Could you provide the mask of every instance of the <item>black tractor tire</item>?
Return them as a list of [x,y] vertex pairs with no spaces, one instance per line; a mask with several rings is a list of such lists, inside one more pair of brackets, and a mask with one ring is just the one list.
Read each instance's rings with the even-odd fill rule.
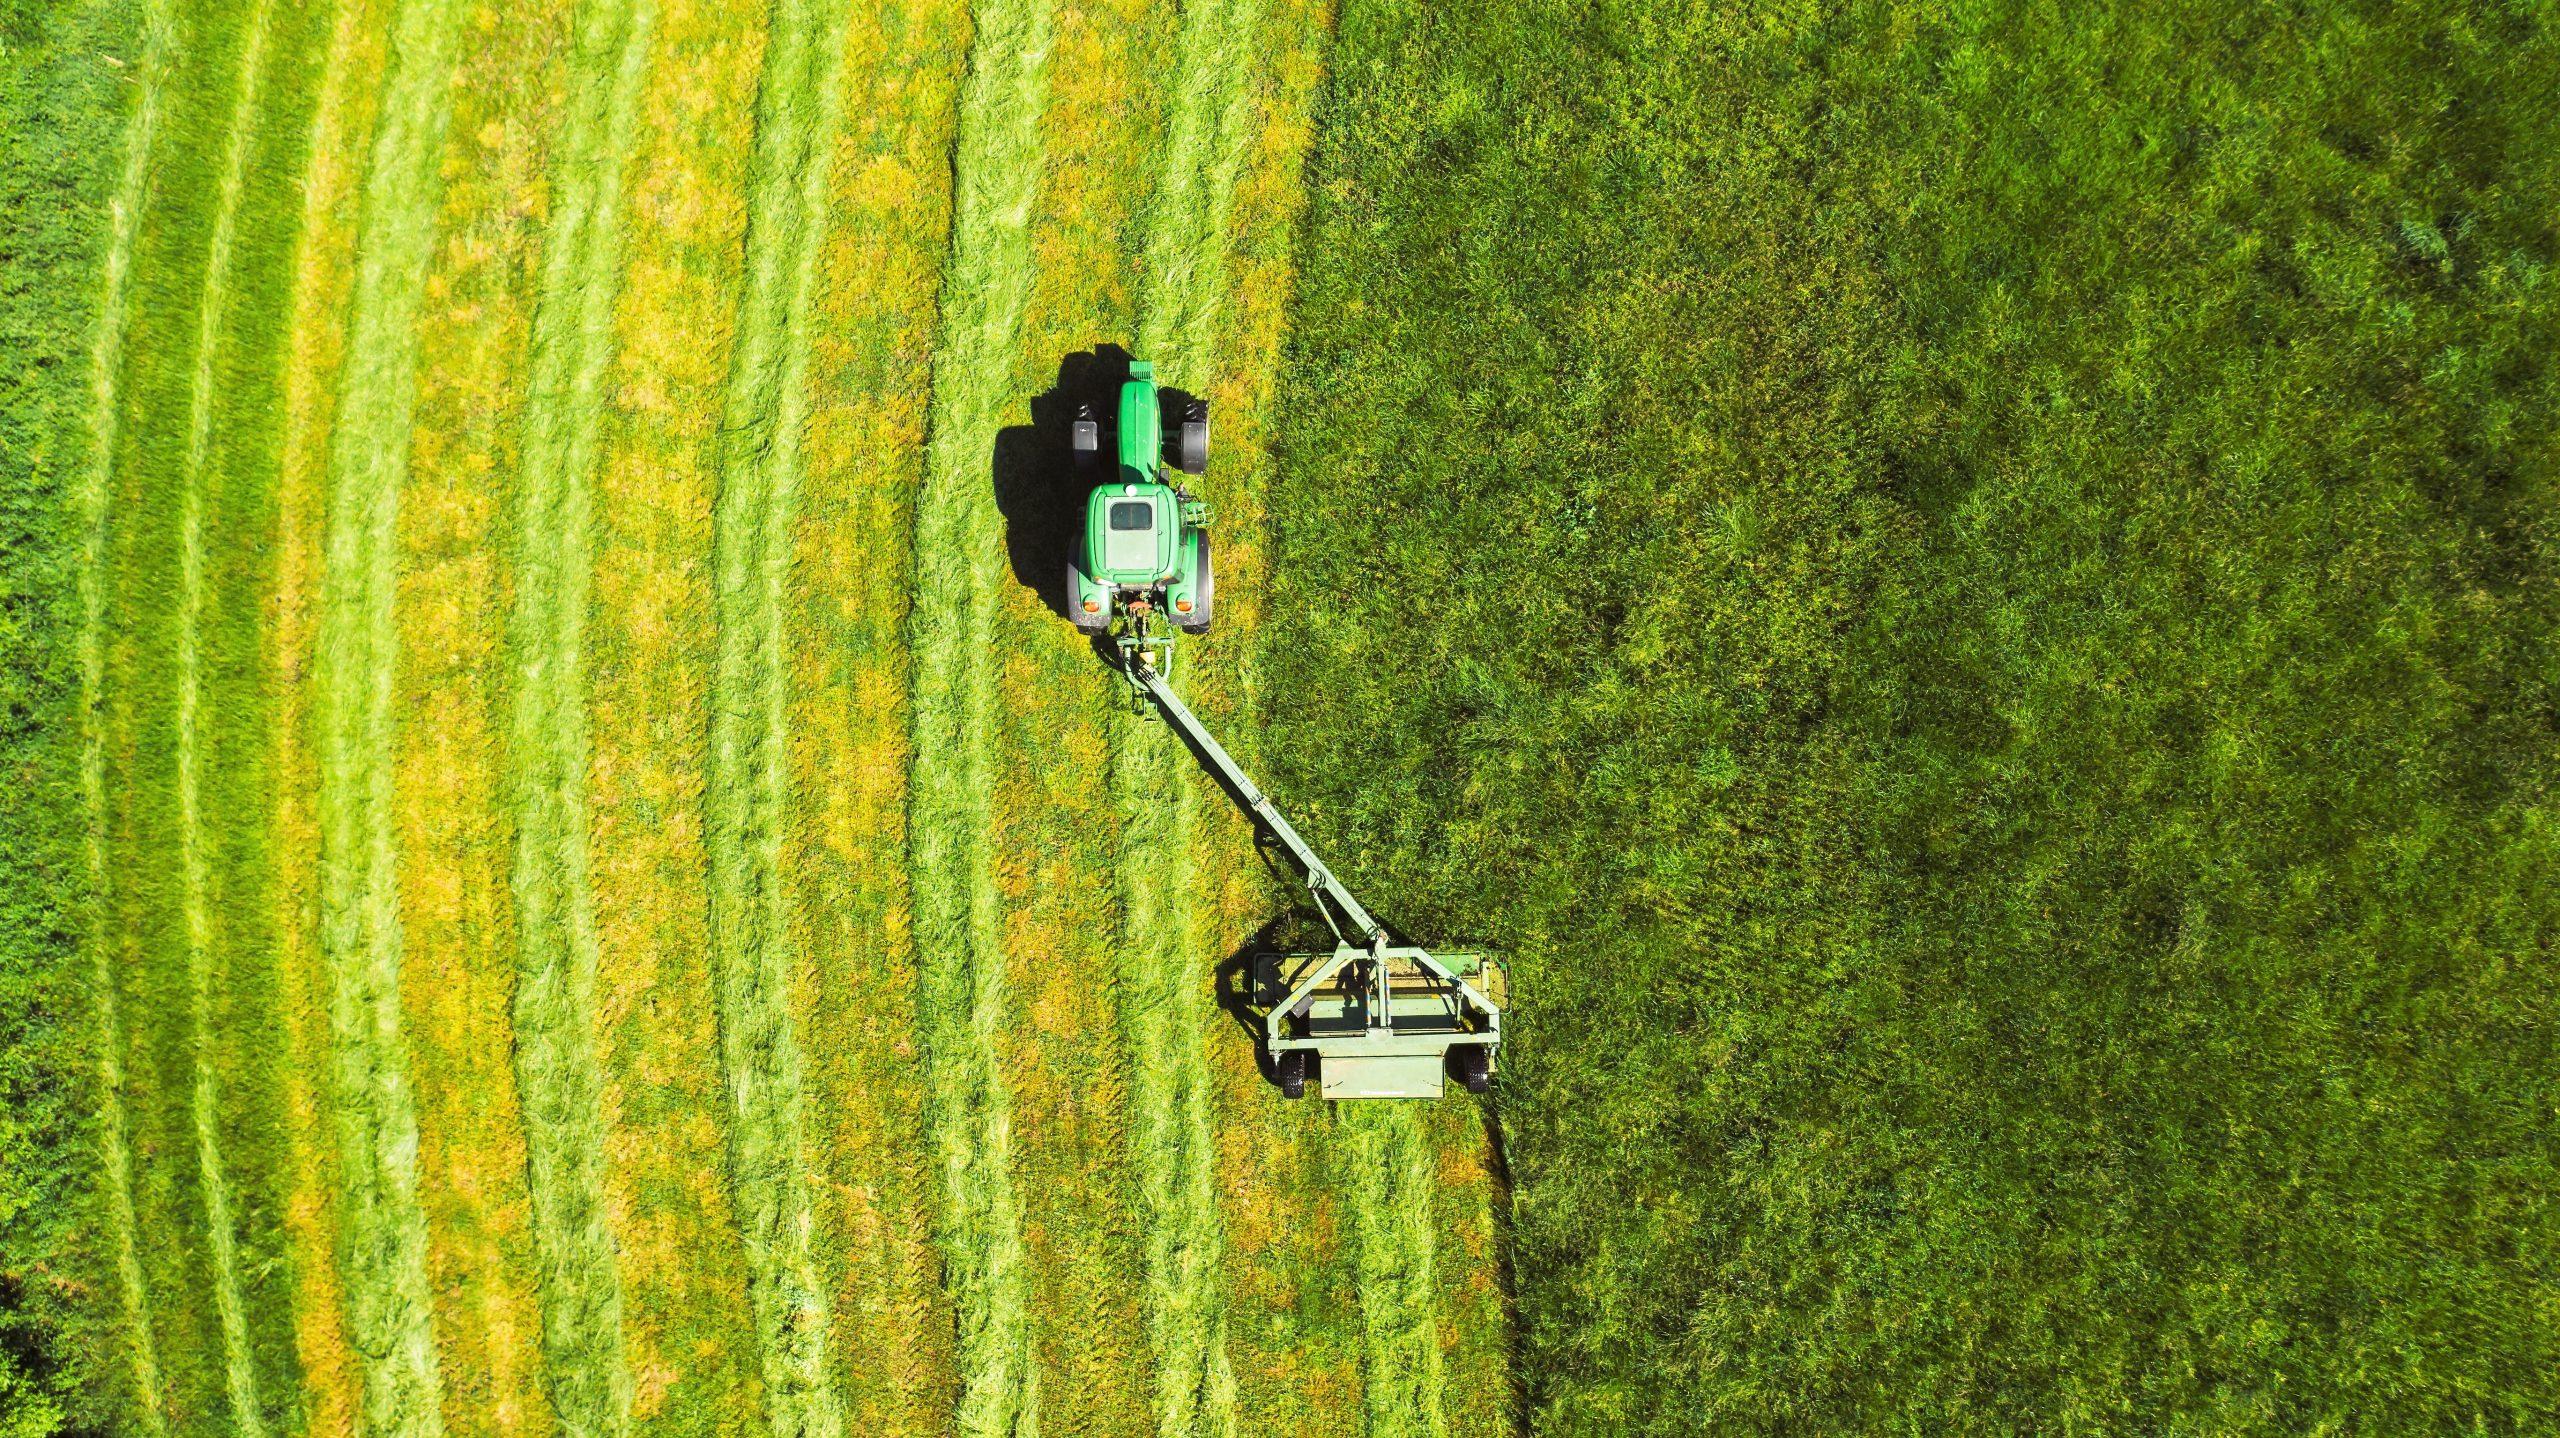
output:
[[1205,472],[1209,441],[1209,408],[1207,400],[1194,398],[1184,406],[1176,436],[1176,465],[1185,474],[1199,475]]
[[1090,635],[1100,635],[1108,632],[1112,618],[1110,603],[1106,597],[1101,612],[1094,614],[1085,613],[1080,604],[1081,572],[1074,560],[1070,559],[1066,564],[1063,602],[1071,619],[1079,630]]
[[1491,1054],[1483,1045],[1465,1045],[1451,1048],[1448,1052],[1450,1069],[1462,1086],[1470,1093],[1481,1094],[1488,1092],[1491,1085]]
[[1304,1050],[1287,1050],[1275,1056],[1274,1065],[1276,1081],[1283,1098],[1293,1100],[1304,1097],[1309,1071],[1309,1054]]
[[1070,444],[1076,465],[1081,468],[1088,468],[1099,464],[1101,445],[1100,424],[1091,407],[1079,406],[1070,426]]
[[1214,613],[1215,581],[1210,535],[1203,530],[1195,531],[1199,547],[1198,574],[1194,589],[1194,610],[1191,614],[1177,617],[1177,626],[1182,632],[1193,635],[1206,635],[1210,630]]

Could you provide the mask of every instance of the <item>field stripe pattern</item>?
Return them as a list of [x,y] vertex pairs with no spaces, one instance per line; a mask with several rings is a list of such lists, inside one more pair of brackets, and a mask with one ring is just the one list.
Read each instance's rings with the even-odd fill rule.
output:
[[[1155,1367],[1157,1431],[1162,1438],[1233,1431],[1236,1391],[1225,1348],[1224,1238],[1217,1199],[1213,1080],[1206,1049],[1210,966],[1203,963],[1193,864],[1198,798],[1187,753],[1160,724],[1123,720],[1109,730],[1113,796],[1125,838],[1121,861],[1120,1008],[1132,1073],[1130,1101],[1144,1218],[1148,1340]],[[1242,158],[1255,76],[1247,63],[1263,8],[1261,0],[1199,0],[1183,7],[1173,66],[1174,90],[1145,244],[1136,354],[1153,361],[1163,382],[1205,395],[1214,376],[1216,323],[1224,285],[1230,207]]]
[[223,1346],[226,1393],[234,1432],[257,1438],[265,1432],[240,1281],[237,1226],[219,1138],[219,1088],[212,1051],[215,1040],[211,878],[202,810],[202,715],[204,696],[200,638],[206,601],[205,542],[207,469],[213,442],[217,353],[222,338],[236,238],[270,37],[274,0],[257,0],[247,25],[224,147],[219,191],[200,296],[181,474],[180,583],[177,647],[176,763],[183,935],[187,958],[194,1071],[190,1104],[204,1209],[205,1243]]
[[1443,1410],[1443,1361],[1436,1317],[1436,1163],[1422,1115],[1406,1104],[1372,1103],[1341,1106],[1365,1344],[1364,1380],[1368,1438],[1444,1438],[1448,1430]]
[[81,732],[80,789],[88,820],[86,855],[93,996],[98,1010],[99,1143],[109,1244],[124,1324],[135,1407],[146,1434],[164,1434],[163,1385],[140,1258],[125,1099],[124,1036],[111,947],[104,932],[109,903],[105,725],[106,571],[113,473],[122,419],[121,381],[129,316],[132,263],[151,175],[165,81],[173,60],[175,18],[169,0],[158,0],[143,11],[135,102],[121,175],[110,203],[100,305],[91,357],[91,452],[76,495],[81,527],[79,667]]
[[958,1431],[966,1438],[1011,1438],[1037,1429],[1037,1381],[1029,1350],[1021,1209],[1013,1175],[1010,1103],[998,1067],[997,1045],[1007,1003],[1003,926],[987,835],[993,811],[995,673],[985,640],[997,622],[1003,548],[986,470],[1013,369],[1014,342],[1034,279],[1028,229],[1038,187],[1052,20],[1045,0],[998,0],[979,9],[957,127],[951,252],[945,274],[924,482],[916,503],[910,646],[915,678],[908,852],[931,1118],[943,1185],[941,1239],[959,1335]]
[[633,1383],[622,1343],[622,1293],[606,1212],[604,1124],[594,1031],[598,959],[588,849],[587,770],[591,748],[584,690],[583,644],[593,552],[592,490],[616,296],[623,178],[655,12],[654,0],[590,0],[579,11],[540,299],[532,321],[517,535],[512,774],[517,831],[513,882],[518,950],[514,1061],[526,1129],[527,1175],[538,1251],[547,1391],[564,1434],[604,1438],[628,1431]]
[[843,1425],[829,1360],[829,1284],[819,1268],[805,1157],[803,1066],[791,1008],[794,972],[782,857],[789,777],[784,600],[810,359],[809,308],[829,202],[827,163],[841,119],[843,19],[840,9],[812,0],[777,4],[758,99],[756,148],[748,195],[746,274],[724,415],[713,538],[717,636],[705,832],[711,865],[710,930],[719,1000],[721,1055],[732,1100],[732,1177],[744,1233],[770,1429],[779,1438],[832,1438]]
[[398,497],[408,467],[410,423],[416,399],[417,321],[433,241],[442,143],[451,114],[451,74],[465,8],[458,0],[402,0],[395,15],[382,111],[365,184],[342,389],[331,441],[316,658],[322,950],[329,974],[343,1201],[343,1259],[348,1331],[362,1374],[361,1429],[373,1435],[432,1438],[442,1432],[438,1366],[428,1275],[428,1233],[418,1188],[418,1124],[401,1033],[398,869],[393,826]]

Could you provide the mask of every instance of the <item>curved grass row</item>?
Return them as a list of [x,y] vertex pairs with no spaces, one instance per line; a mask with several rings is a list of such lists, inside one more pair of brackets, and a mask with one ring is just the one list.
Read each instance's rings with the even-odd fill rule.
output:
[[591,747],[584,681],[584,640],[594,548],[592,498],[620,264],[624,177],[656,8],[654,0],[589,0],[578,12],[540,294],[532,320],[516,535],[511,785],[517,832],[512,882],[518,951],[513,1005],[514,1067],[525,1124],[528,1187],[539,1259],[546,1389],[565,1434],[603,1438],[628,1432],[634,1385],[622,1341],[622,1294],[607,1210],[602,1083],[594,1034],[598,958],[588,844],[587,776]]
[[723,1066],[731,1098],[731,1178],[744,1234],[769,1428],[779,1438],[830,1438],[842,1429],[841,1408],[829,1362],[829,1289],[816,1249],[804,1127],[803,1061],[790,1007],[794,972],[782,857],[789,779],[784,598],[810,366],[810,303],[829,199],[828,161],[841,122],[843,17],[838,8],[811,0],[786,0],[776,7],[758,97],[755,151],[748,192],[746,275],[724,409],[713,525],[714,604],[717,632],[705,835],[711,870],[710,928]]
[[212,879],[203,809],[205,685],[202,636],[207,598],[205,541],[208,473],[214,434],[217,358],[222,345],[241,213],[269,51],[275,0],[256,0],[247,22],[225,135],[216,207],[201,284],[181,472],[175,748],[183,944],[186,953],[193,1066],[190,1103],[212,1291],[222,1342],[225,1390],[233,1430],[247,1438],[262,1438],[266,1431],[241,1283],[238,1220],[221,1149],[221,1092],[213,1050],[216,1041]]
[[952,238],[944,278],[924,481],[916,503],[910,644],[914,677],[908,840],[930,1116],[943,1187],[940,1238],[959,1331],[957,1429],[966,1438],[1009,1438],[1037,1431],[1037,1381],[1030,1348],[1021,1205],[1014,1183],[1010,1104],[996,1054],[1007,994],[1002,921],[989,841],[995,790],[995,675],[985,639],[997,621],[1004,548],[986,470],[1014,368],[1015,342],[1034,277],[1029,224],[1038,189],[1052,22],[1046,0],[998,0],[979,9],[956,130]]
[[440,1384],[428,1271],[426,1217],[419,1198],[418,1123],[401,1030],[398,877],[394,811],[397,517],[417,390],[417,321],[433,243],[442,144],[452,109],[451,75],[466,7],[458,0],[401,0],[393,18],[389,66],[362,202],[343,375],[328,460],[323,556],[315,645],[321,947],[329,978],[346,1324],[362,1379],[361,1425],[368,1434],[431,1438],[442,1432]]
[[130,313],[132,265],[158,137],[163,95],[175,45],[175,18],[170,0],[155,0],[142,13],[135,102],[121,174],[110,202],[99,307],[90,359],[90,454],[74,496],[82,547],[78,584],[81,620],[78,638],[81,797],[89,820],[85,857],[90,892],[88,922],[92,993],[98,1016],[98,1125],[107,1236],[124,1331],[136,1415],[146,1435],[166,1433],[163,1385],[139,1251],[125,1090],[123,1021],[106,924],[110,904],[104,703],[107,633],[106,559],[113,516],[110,503],[123,409],[121,386]]

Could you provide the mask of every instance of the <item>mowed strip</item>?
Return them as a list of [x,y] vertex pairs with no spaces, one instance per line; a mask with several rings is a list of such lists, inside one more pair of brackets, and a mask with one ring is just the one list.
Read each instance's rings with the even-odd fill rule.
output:
[[578,10],[543,253],[541,291],[532,317],[516,506],[510,787],[517,831],[512,883],[517,943],[514,1068],[525,1127],[527,1174],[537,1249],[546,1387],[561,1431],[579,1438],[617,1438],[629,1429],[633,1383],[622,1340],[622,1292],[607,1215],[605,1134],[595,1029],[598,954],[588,844],[587,773],[591,751],[583,654],[593,558],[593,492],[620,263],[623,190],[656,8],[654,0],[588,0]]
[[661,0],[637,123],[598,484],[589,675],[591,873],[598,943],[597,1030],[607,1144],[604,1178],[624,1303],[623,1342],[633,1376],[632,1429],[651,1438],[706,1438],[754,1430],[763,1418],[762,1367],[727,1158],[732,1102],[724,1080],[708,929],[704,819],[716,645],[709,557],[730,339],[737,322],[754,106],[724,101],[756,90],[767,7],[721,0]]
[[451,113],[450,79],[465,6],[458,0],[401,0],[394,17],[380,116],[363,193],[342,383],[329,456],[316,652],[321,949],[330,978],[346,1323],[362,1376],[361,1430],[378,1438],[431,1438],[442,1431],[425,1213],[419,1198],[418,1123],[402,1036],[394,695],[399,495],[408,467],[418,352],[416,326],[433,245],[442,144]]
[[903,857],[908,738],[905,587],[890,578],[906,568],[921,467],[938,288],[948,235],[952,132],[969,27],[965,0],[901,0],[848,13],[846,126],[833,163],[834,206],[814,300],[811,383],[830,400],[810,414],[790,592],[793,791],[801,813],[788,838],[791,902],[806,993],[803,1015],[813,1144],[823,1144],[822,1230],[841,1246],[833,1328],[847,1429],[874,1438],[926,1438],[946,1432],[951,1419],[953,1326],[933,1237],[934,1176],[916,1067],[917,989]]
[[997,0],[979,9],[957,126],[951,248],[944,280],[924,483],[916,500],[909,647],[914,676],[908,856],[933,1138],[943,1187],[939,1233],[959,1332],[957,1429],[966,1438],[1004,1438],[1037,1430],[1037,1391],[1029,1346],[1021,1207],[1014,1180],[1010,1107],[996,1048],[1006,1006],[1006,961],[989,834],[993,816],[995,674],[986,639],[997,619],[1004,548],[987,472],[1013,369],[1015,342],[1033,278],[1028,226],[1038,187],[1051,29],[1047,0]]
[[124,163],[109,205],[96,330],[90,358],[90,453],[74,494],[80,527],[78,666],[81,735],[80,790],[88,818],[85,854],[89,900],[85,939],[92,958],[91,983],[98,1020],[98,1121],[104,1212],[135,1418],[146,1435],[167,1432],[161,1372],[139,1252],[124,1068],[126,1042],[107,921],[111,908],[105,695],[108,601],[107,572],[115,465],[121,437],[126,337],[130,321],[133,260],[159,135],[163,97],[175,45],[173,5],[156,0],[142,9],[134,111],[126,134]]
[[318,810],[319,754],[312,727],[329,445],[348,339],[345,316],[354,285],[358,192],[380,95],[372,80],[382,72],[391,0],[339,0],[321,64],[292,268],[292,296],[283,356],[281,449],[275,524],[275,596],[267,659],[275,695],[272,832],[275,857],[274,926],[289,1059],[282,1066],[291,1183],[283,1220],[292,1285],[294,1344],[306,1430],[321,1435],[353,1434],[362,1402],[362,1377],[348,1322],[349,1302],[342,1272],[338,1175],[343,1163],[334,1090],[335,1052],[329,960],[310,917],[318,911],[323,849]]
[[224,1384],[232,1430],[246,1438],[263,1438],[266,1429],[240,1275],[238,1230],[230,1181],[222,1157],[219,1084],[216,1061],[212,867],[204,818],[206,554],[209,466],[213,445],[217,363],[226,318],[243,200],[272,37],[275,0],[255,0],[245,25],[220,164],[216,203],[200,290],[181,464],[175,747],[182,925],[187,970],[193,1070],[190,1099],[207,1259],[221,1338]]
[[469,16],[457,60],[433,253],[418,322],[419,376],[409,472],[398,511],[397,800],[404,1039],[417,1084],[420,1199],[425,1212],[445,1431],[454,1438],[505,1438],[549,1426],[525,1122],[516,1077],[512,1005],[519,989],[511,890],[508,596],[516,586],[508,521],[528,363],[526,337],[536,300],[548,156],[563,113],[574,0],[540,0]]
[[[1123,722],[1110,729],[1113,798],[1122,820],[1120,1014],[1129,1052],[1132,1138],[1144,1208],[1147,1336],[1154,1366],[1156,1430],[1162,1436],[1227,1432],[1235,1422],[1236,1385],[1226,1350],[1223,1229],[1217,1198],[1213,1079],[1206,1045],[1215,958],[1204,951],[1194,867],[1198,793],[1187,752],[1161,725]],[[1246,146],[1255,73],[1250,66],[1262,0],[1205,0],[1184,7],[1174,50],[1171,101],[1144,247],[1136,346],[1168,384],[1206,395],[1218,373],[1216,323],[1223,296],[1231,205]]]
[[1434,1200],[1438,1173],[1425,1115],[1407,1102],[1365,1102],[1340,1106],[1365,1344],[1363,1375],[1367,1438],[1445,1438],[1449,1428],[1443,1409],[1444,1366],[1437,1315],[1435,1266],[1439,1220]]
[[843,1416],[829,1361],[830,1289],[817,1250],[804,1119],[804,1064],[791,1006],[795,977],[783,859],[789,780],[784,606],[810,362],[810,304],[829,203],[829,165],[842,107],[843,11],[820,0],[783,0],[775,6],[757,101],[757,129],[747,197],[746,267],[723,415],[712,541],[717,654],[713,684],[705,831],[710,868],[710,926],[724,1075],[732,1098],[731,1167],[762,1360],[768,1427],[779,1438],[833,1438]]

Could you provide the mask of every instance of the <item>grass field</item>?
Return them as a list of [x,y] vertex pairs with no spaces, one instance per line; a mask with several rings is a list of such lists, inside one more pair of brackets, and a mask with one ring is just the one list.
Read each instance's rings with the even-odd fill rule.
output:
[[[540,1438],[1908,1433],[2540,1433],[2560,1424],[2560,1018],[2554,485],[2560,473],[2560,21],[2537,5],[1427,5],[1415,0],[535,0],[0,0],[0,1432]],[[1285,1104],[1215,982],[1291,909],[1243,826],[1049,605],[1070,517],[1061,406],[1120,350],[1214,402],[1219,633],[1185,646],[1185,695],[1395,927],[1505,954],[1514,992],[1498,1106]]]
[[[1330,1114],[1278,1104],[1211,994],[1213,968],[1281,903],[1159,732],[1119,712],[1089,652],[1013,572],[1034,404],[1071,355],[1143,345],[1220,406],[1231,674],[1201,664],[1201,701],[1246,726],[1266,438],[1329,9],[1303,0],[842,8],[713,0],[351,1],[99,3],[8,10],[9,235],[12,764],[38,786],[13,796],[10,1203],[11,1422],[170,1433],[1312,1433],[1441,1430],[1379,1372],[1341,1234],[1432,1219],[1425,1191],[1374,1188]],[[1395,1342],[1441,1341],[1429,1293],[1398,1294]],[[1423,1147],[1404,1159],[1477,1172],[1481,1152]]]

